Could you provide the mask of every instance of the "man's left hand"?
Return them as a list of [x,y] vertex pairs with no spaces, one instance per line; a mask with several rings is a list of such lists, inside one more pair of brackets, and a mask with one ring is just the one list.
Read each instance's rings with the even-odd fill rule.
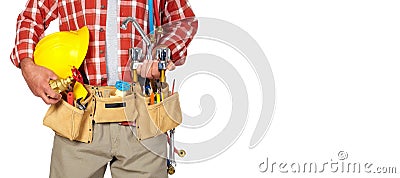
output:
[[[140,77],[151,79],[159,79],[161,75],[160,72],[159,65],[158,67],[159,61],[157,60],[148,61],[150,60],[144,60],[142,65],[138,66],[137,71],[138,74],[142,76]],[[176,67],[174,63],[170,59],[166,65],[166,70],[173,71]],[[165,48],[168,46],[164,45],[158,45],[157,47],[153,48],[152,53],[153,58],[155,58],[156,54],[156,50],[160,48]]]

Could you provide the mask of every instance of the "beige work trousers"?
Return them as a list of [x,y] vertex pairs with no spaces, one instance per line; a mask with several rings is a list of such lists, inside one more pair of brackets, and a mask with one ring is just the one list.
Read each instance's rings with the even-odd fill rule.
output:
[[73,141],[57,135],[54,137],[54,141],[51,159],[50,174],[50,178],[103,178],[108,164],[110,162],[110,171],[113,178],[167,178],[166,154],[167,150],[167,139],[165,133],[156,137],[140,141],[139,143],[131,129],[135,132],[135,127],[122,126],[117,123],[105,123],[103,124],[94,124],[93,137],[93,142],[89,144]]

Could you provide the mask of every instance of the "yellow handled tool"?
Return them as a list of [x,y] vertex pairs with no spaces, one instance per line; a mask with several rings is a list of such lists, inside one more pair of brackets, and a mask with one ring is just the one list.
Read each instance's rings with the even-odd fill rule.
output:
[[156,57],[159,61],[158,68],[160,71],[160,81],[161,83],[166,82],[165,71],[167,68],[167,63],[169,62],[171,53],[170,49],[167,47],[161,47],[163,48],[158,48],[156,51],[157,56]]

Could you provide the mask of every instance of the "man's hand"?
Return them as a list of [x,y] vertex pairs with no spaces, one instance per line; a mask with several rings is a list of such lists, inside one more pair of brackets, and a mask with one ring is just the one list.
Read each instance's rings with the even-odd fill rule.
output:
[[31,58],[26,58],[22,60],[21,61],[20,65],[22,73],[22,74],[28,86],[34,95],[41,98],[47,104],[54,104],[61,100],[61,95],[52,90],[50,86],[49,85],[49,81],[51,80],[55,80],[58,78],[56,74],[50,70],[44,67],[36,65]]
[[[142,64],[138,66],[137,71],[138,75],[139,75],[144,78],[153,79],[159,79],[160,77],[160,71],[158,67],[158,65],[159,61],[154,60],[150,61],[148,60],[144,60]],[[173,62],[171,61],[167,62],[166,71],[171,71],[175,69],[176,68]]]
[[[138,75],[141,75],[141,77],[151,79],[159,79],[160,77],[160,71],[158,67],[158,65],[159,61],[153,60],[152,61],[144,60],[142,65],[139,65],[137,69]],[[169,71],[173,71],[175,68],[175,66],[173,62],[172,61],[168,61],[168,62],[166,65],[166,69]],[[167,48],[167,46],[165,45],[157,45],[157,46],[153,48],[152,53],[153,58],[155,59],[156,54],[156,50],[160,48]]]

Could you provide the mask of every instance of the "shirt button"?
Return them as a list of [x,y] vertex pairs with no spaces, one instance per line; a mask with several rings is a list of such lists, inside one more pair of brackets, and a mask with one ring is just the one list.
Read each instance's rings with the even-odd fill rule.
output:
[[102,32],[105,30],[102,28],[100,28],[99,31]]
[[99,51],[101,55],[102,54],[104,53],[104,50],[101,50]]
[[105,9],[105,5],[101,5],[101,9]]

